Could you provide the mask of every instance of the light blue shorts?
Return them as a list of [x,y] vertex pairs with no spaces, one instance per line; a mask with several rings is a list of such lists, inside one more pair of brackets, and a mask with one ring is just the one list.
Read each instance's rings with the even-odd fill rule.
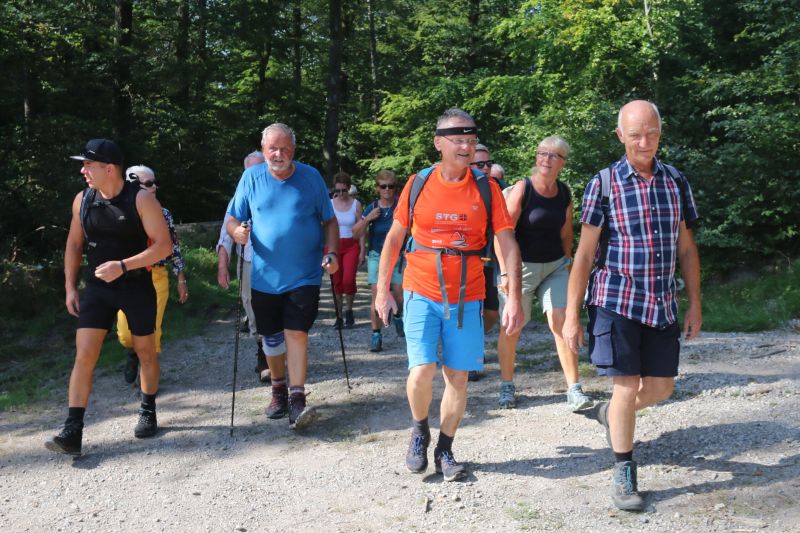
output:
[[[377,284],[378,280],[378,274],[380,257],[380,253],[374,250],[368,251],[368,283],[372,285]],[[403,251],[401,251],[401,254],[396,261],[394,271],[393,269],[390,284],[400,286],[402,285],[402,266],[404,262],[404,258],[402,257]]]
[[406,338],[409,369],[420,365],[439,362],[438,345],[441,340],[442,349],[441,362],[449,368],[463,371],[482,370],[484,359],[484,331],[482,311],[482,302],[478,300],[464,303],[463,329],[457,329],[458,303],[450,304],[450,320],[445,320],[443,316],[444,305],[414,292],[404,291],[404,327]]

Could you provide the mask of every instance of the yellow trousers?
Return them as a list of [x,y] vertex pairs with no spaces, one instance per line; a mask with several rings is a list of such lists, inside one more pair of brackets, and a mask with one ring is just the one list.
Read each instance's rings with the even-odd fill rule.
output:
[[[151,271],[153,284],[157,295],[157,311],[155,331],[156,352],[161,353],[161,338],[162,330],[161,326],[168,300],[169,294],[169,281],[167,269],[163,266],[154,266]],[[117,333],[119,341],[126,349],[131,350],[133,346],[132,334],[129,328],[125,314],[119,310],[117,317]]]

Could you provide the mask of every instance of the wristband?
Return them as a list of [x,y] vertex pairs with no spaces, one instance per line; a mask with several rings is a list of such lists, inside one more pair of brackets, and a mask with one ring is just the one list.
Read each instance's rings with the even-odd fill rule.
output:
[[188,280],[184,280],[186,279],[182,280],[178,280],[178,283],[181,284],[187,284],[188,282]]
[[123,275],[127,273],[128,270],[124,262],[124,260],[120,260],[119,262],[122,272]]
[[506,273],[500,273],[500,275],[499,275],[502,279],[502,277],[506,277],[509,275]]

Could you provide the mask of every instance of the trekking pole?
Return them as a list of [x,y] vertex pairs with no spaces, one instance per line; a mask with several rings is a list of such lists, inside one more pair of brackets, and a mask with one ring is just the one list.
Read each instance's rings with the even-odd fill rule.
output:
[[[238,270],[237,271],[239,279],[239,285],[237,305],[237,318],[235,322],[235,331],[234,360],[233,369],[232,392],[230,431],[230,437],[233,437],[234,427],[235,397],[237,376],[238,364],[238,358],[242,304],[241,300],[242,296],[242,283],[244,255],[244,246],[241,246],[239,250]],[[247,222],[242,224],[246,226]]]
[[[339,336],[341,350],[348,391],[350,394],[351,388],[349,380],[349,374],[346,360],[345,351],[342,332],[340,312],[336,300],[333,278],[332,274],[329,275],[331,290],[336,317],[338,334]],[[326,264],[330,264],[330,257],[326,257]]]

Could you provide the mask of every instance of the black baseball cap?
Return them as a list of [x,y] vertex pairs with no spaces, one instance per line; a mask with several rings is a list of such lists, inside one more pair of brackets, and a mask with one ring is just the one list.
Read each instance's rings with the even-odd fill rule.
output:
[[80,160],[82,161],[87,160],[118,165],[123,165],[123,155],[121,150],[115,142],[107,139],[91,139],[86,145],[79,155],[70,156],[71,159]]

